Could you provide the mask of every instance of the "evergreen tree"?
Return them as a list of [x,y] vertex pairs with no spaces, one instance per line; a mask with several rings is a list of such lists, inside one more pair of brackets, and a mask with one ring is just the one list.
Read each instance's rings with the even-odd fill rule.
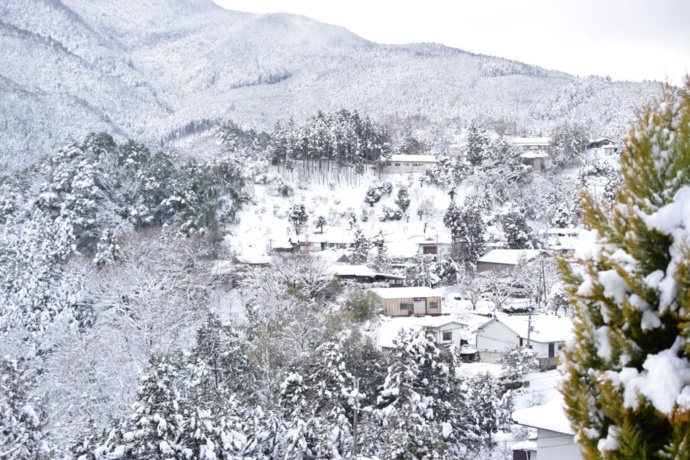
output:
[[35,386],[35,379],[29,376],[28,371],[15,360],[4,359],[0,364],[0,457],[9,460],[35,460],[51,458],[52,447],[43,429],[44,424],[37,398],[30,397],[30,392]]
[[371,242],[364,234],[361,229],[358,228],[355,232],[354,239],[352,246],[352,262],[355,264],[360,264],[365,263],[368,259],[369,250],[371,249]]
[[293,225],[295,229],[296,234],[300,234],[301,230],[308,220],[308,214],[304,205],[302,204],[294,203],[290,209],[288,218]]
[[478,166],[489,156],[490,144],[490,139],[486,128],[474,120],[473,120],[468,127],[467,140],[467,146],[466,157],[471,165]]
[[610,459],[631,458],[690,458],[690,345],[690,252],[688,248],[688,204],[690,200],[690,84],[689,80],[681,92],[666,87],[663,100],[641,112],[625,143],[621,160],[624,183],[612,207],[597,204],[593,198],[583,194],[584,225],[597,230],[596,246],[583,258],[584,272],[560,260],[567,292],[575,312],[575,342],[565,350],[566,375],[563,390],[569,416],[585,457]]
[[535,237],[531,228],[528,224],[524,212],[520,209],[515,208],[511,210],[503,215],[501,221],[507,242],[510,249],[534,249],[538,247]]
[[466,422],[471,427],[471,431],[476,435],[476,442],[480,445],[489,446],[493,444],[492,435],[505,428],[510,417],[510,408],[509,399],[504,397],[504,391],[496,378],[487,372],[476,375],[469,383],[469,393],[468,397],[470,410]]
[[479,202],[473,198],[467,198],[464,208],[459,208],[451,201],[443,220],[445,226],[451,230],[454,258],[460,262],[466,267],[470,267],[474,265],[478,259],[486,253],[486,244],[485,240],[486,226],[483,220]]
[[97,456],[107,456],[116,451],[121,457],[146,459],[169,458],[184,458],[188,447],[181,442],[185,428],[185,415],[186,405],[180,392],[180,381],[181,363],[168,357],[155,356],[150,360],[151,368],[141,379],[133,414],[114,428],[103,444],[95,450]]
[[436,287],[441,280],[437,274],[438,267],[433,254],[418,254],[415,258],[414,262],[406,269],[406,286],[419,286]]
[[364,202],[372,207],[378,202],[379,202],[382,196],[382,192],[380,187],[374,186],[370,186],[367,191],[364,200]]
[[402,211],[404,213],[408,208],[410,204],[409,193],[407,187],[401,187],[398,189],[397,196],[395,202]]
[[208,319],[197,331],[196,344],[187,359],[189,363],[189,370],[195,383],[193,388],[192,399],[195,406],[208,408],[217,413],[225,413],[225,404],[231,401],[233,394],[247,390],[247,382],[244,377],[248,374],[248,360],[246,352],[246,343],[240,336],[236,329],[229,325],[223,325],[216,315],[211,314]]
[[323,215],[319,215],[315,223],[316,224],[314,225],[320,229],[320,233],[323,234],[323,229],[325,225],[326,227],[327,222],[325,217]]
[[433,383],[438,381],[438,373],[448,374],[450,370],[439,362],[440,353],[431,338],[422,331],[418,332],[403,330],[394,342],[396,346],[384,385],[378,399],[377,415],[382,424],[382,436],[384,443],[382,457],[401,460],[440,457],[449,450],[449,444],[443,437],[444,430],[442,421],[437,418],[434,410],[443,404],[438,396],[439,388]]
[[568,122],[555,129],[552,133],[548,150],[549,156],[549,160],[555,167],[563,167],[569,164],[579,155],[585,151],[589,141],[589,137],[584,129],[578,126],[572,126]]

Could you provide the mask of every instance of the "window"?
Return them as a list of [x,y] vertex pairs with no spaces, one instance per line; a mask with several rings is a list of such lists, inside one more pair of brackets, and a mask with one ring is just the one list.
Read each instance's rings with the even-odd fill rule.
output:
[[445,342],[450,341],[452,341],[452,332],[443,332],[443,339],[441,339]]
[[438,302],[436,301],[432,301],[431,303],[430,301],[429,308],[432,309],[437,309],[438,307]]
[[409,310],[411,308],[411,304],[409,303],[400,303],[400,310]]
[[402,164],[398,163],[395,163],[395,166],[399,166]]

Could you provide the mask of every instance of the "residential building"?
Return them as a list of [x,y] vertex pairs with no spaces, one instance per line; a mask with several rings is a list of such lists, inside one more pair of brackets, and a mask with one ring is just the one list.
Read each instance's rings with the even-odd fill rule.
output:
[[554,368],[557,363],[558,352],[565,341],[573,338],[572,321],[568,318],[545,314],[531,315],[512,315],[498,314],[476,330],[476,345],[482,362],[498,362],[504,353],[519,347],[528,347],[534,350],[542,369]]
[[442,312],[442,297],[440,292],[434,289],[427,287],[397,287],[395,288],[382,288],[372,289],[371,292],[379,299],[385,315],[393,317],[398,316],[409,316],[440,315]]
[[383,169],[383,173],[423,173],[427,168],[436,166],[438,162],[433,155],[403,155],[398,154],[392,155],[389,162]]

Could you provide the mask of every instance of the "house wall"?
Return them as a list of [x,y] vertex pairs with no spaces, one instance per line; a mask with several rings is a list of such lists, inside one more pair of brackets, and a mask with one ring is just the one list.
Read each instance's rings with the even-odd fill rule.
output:
[[519,339],[518,335],[505,325],[498,321],[493,321],[477,329],[476,340],[476,347],[482,357],[482,352],[496,353],[501,354],[516,348],[519,344]]
[[[440,345],[447,345],[454,344],[458,349],[461,345],[461,340],[464,335],[464,328],[457,324],[451,323],[440,327],[428,328],[426,329],[427,333],[433,336],[435,342]],[[452,335],[452,339],[449,341],[443,341],[443,332],[450,332]]]
[[423,162],[401,161],[391,162],[391,163],[382,169],[384,173],[423,173],[428,168],[436,165],[436,162]]
[[452,249],[452,245],[447,243],[436,243],[434,244],[420,244],[418,248],[418,254],[422,256],[425,252],[425,248],[434,247],[436,248],[436,252],[430,252],[436,255],[436,261],[439,262],[447,259],[451,254]]
[[[381,299],[381,303],[385,316],[408,316],[414,313],[414,298],[406,298],[404,299]],[[442,301],[441,297],[427,297],[426,300],[426,310],[425,314],[430,315],[437,315],[442,313]],[[410,310],[400,310],[400,303],[406,303],[410,305]],[[438,308],[434,309],[430,308],[431,302],[438,302]]]
[[490,270],[509,270],[514,268],[515,266],[511,264],[503,264],[483,262],[477,261],[477,272],[479,273],[484,272]]
[[579,445],[575,443],[573,435],[561,433],[549,430],[542,429],[538,429],[537,444],[538,460],[583,460],[579,450]]

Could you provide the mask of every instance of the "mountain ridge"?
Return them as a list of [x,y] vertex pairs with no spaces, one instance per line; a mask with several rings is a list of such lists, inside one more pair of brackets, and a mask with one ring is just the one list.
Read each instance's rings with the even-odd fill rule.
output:
[[[626,131],[634,109],[661,93],[657,82],[617,82],[601,77],[577,78],[561,72],[435,44],[381,45],[368,41],[341,27],[324,24],[302,16],[286,14],[261,15],[225,10],[209,0],[125,1],[116,3],[99,0],[14,0],[0,8],[5,27],[0,26],[0,77],[16,85],[0,85],[0,123],[12,128],[0,132],[0,171],[16,169],[91,131],[105,131],[159,145],[180,127],[205,119],[230,119],[250,128],[270,130],[278,119],[305,119],[318,111],[357,110],[376,118],[422,116],[440,124],[453,120],[461,125],[473,119],[508,122],[523,134],[544,134],[565,121],[582,125],[596,135],[617,137]],[[10,28],[25,31],[12,34]]]

